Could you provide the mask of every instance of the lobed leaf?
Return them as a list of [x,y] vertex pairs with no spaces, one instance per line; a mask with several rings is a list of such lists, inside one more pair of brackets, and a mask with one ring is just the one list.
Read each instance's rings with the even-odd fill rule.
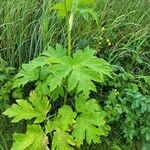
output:
[[[45,51],[36,59],[32,61],[27,65],[23,65],[24,69],[20,71],[16,77],[15,84],[15,86],[19,86],[24,85],[29,82],[34,81],[36,80],[37,84],[41,82],[42,79],[42,84],[37,88],[43,90],[43,84],[47,86],[45,91],[50,91],[45,93],[51,94],[58,88],[63,87],[69,91],[70,91],[74,90],[78,95],[78,93],[82,93],[87,96],[90,94],[90,91],[95,91],[96,93],[96,88],[93,81],[101,83],[104,82],[105,75],[111,77],[111,74],[112,70],[109,65],[104,59],[96,57],[95,54],[95,50],[91,49],[88,47],[84,49],[84,51],[79,50],[74,53],[72,57],[66,55],[66,51],[61,45],[57,44],[56,49],[50,48]],[[42,62],[39,61],[36,66],[37,59],[42,60],[45,56],[45,60]],[[41,67],[40,69],[39,71],[39,67]]]
[[71,12],[73,13],[80,12],[83,16],[85,18],[84,16],[87,14],[90,14],[95,20],[96,16],[96,12],[94,12],[91,8],[90,10],[89,6],[91,7],[92,5],[92,8],[95,4],[95,0],[77,0],[79,1],[73,0],[67,0],[64,2],[60,2],[55,4],[53,7],[54,10],[57,10],[58,15],[61,19],[62,18],[66,17],[67,13]]
[[66,52],[66,51],[61,45],[57,44],[56,45],[56,49],[49,47],[39,56],[33,60],[28,63],[30,64],[23,64],[21,69],[19,73],[17,74],[15,78],[13,87],[15,88],[18,87],[26,85],[27,83],[39,80],[39,78],[43,77],[43,73],[42,75],[43,70],[40,68],[44,68],[44,70],[46,69],[47,71],[48,67],[47,69],[45,68],[44,67],[48,65],[49,66],[56,63],[59,63],[61,58],[65,56]]
[[73,150],[75,149],[71,146],[75,146],[75,142],[72,136],[68,133],[58,129],[54,132],[52,144],[52,150],[62,150],[63,147],[63,150]]
[[75,129],[73,131],[72,136],[74,137],[78,147],[80,147],[83,143],[84,140],[86,140],[88,144],[91,144],[92,140],[95,143],[99,143],[100,141],[100,136],[104,135],[105,136],[107,135],[107,131],[111,129],[109,127],[105,122],[105,115],[104,111],[101,110],[95,99],[87,100],[82,96],[77,98],[76,99],[76,109],[80,114],[76,119]]
[[98,83],[104,82],[104,77],[105,75],[110,76],[112,70],[111,70],[110,66],[105,60],[97,58],[94,54],[95,51],[91,50],[93,49],[86,48],[85,51],[78,51],[73,54],[73,58],[72,58],[68,56],[64,56],[60,61],[61,62],[50,67],[51,73],[52,71],[52,76],[49,76],[48,81],[52,91],[59,87],[63,84],[63,81],[67,76],[68,80],[68,90],[71,91],[75,89],[76,89],[76,92],[79,93],[81,92],[86,95],[89,95],[91,90],[96,92],[96,88],[93,82],[93,81],[100,82]]
[[46,117],[46,115],[50,109],[51,108],[51,104],[50,106],[48,99],[41,96],[41,95],[34,92],[33,91],[30,95],[29,100],[31,102],[29,102],[25,100],[16,100],[17,104],[14,104],[3,113],[4,115],[8,115],[9,117],[13,117],[12,122],[17,122],[23,119],[30,119],[28,120],[35,118],[34,124],[35,123],[39,123],[44,121]]
[[70,128],[73,124],[75,122],[76,112],[73,112],[71,107],[66,105],[63,106],[63,107],[58,110],[58,114],[53,120],[49,120],[47,123],[46,128],[46,133],[50,133],[53,132],[52,149],[53,150],[61,150],[63,146],[63,148],[65,150],[73,150],[73,147],[71,146],[75,146],[75,142],[72,136],[69,134]]
[[46,126],[46,133],[49,133],[55,130],[59,129],[65,131],[66,131],[70,130],[70,126],[75,122],[76,112],[73,112],[71,107],[67,105],[63,105],[63,107],[58,110],[58,113],[57,118],[56,116],[53,120],[49,120]]
[[14,138],[14,142],[12,147],[11,150],[47,150],[47,147],[45,143],[45,138],[46,136],[39,125],[29,125],[27,126],[27,130],[26,134],[21,134],[15,133],[13,137]]

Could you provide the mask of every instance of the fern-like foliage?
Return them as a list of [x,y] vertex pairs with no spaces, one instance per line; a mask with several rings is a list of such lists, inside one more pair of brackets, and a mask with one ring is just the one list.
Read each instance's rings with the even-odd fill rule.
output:
[[[90,91],[96,91],[96,88],[93,81],[99,82],[100,83],[104,82],[104,77],[107,76],[111,76],[111,70],[110,66],[105,60],[101,58],[97,58],[95,55],[95,51],[94,50],[89,48],[90,47],[85,48],[84,51],[79,50],[74,53],[72,57],[66,55],[66,50],[62,48],[62,46],[57,44],[56,49],[50,48],[46,51],[42,53],[39,57],[32,61],[27,65],[23,65],[23,67],[16,77],[14,85],[14,87],[18,87],[32,81],[37,81],[38,83],[42,80],[41,84],[42,85],[37,87],[42,89],[43,83],[45,88],[50,88],[49,92],[52,93],[59,87],[63,93],[62,87],[67,88],[69,92],[75,89],[77,93],[81,93],[81,92],[86,95],[89,95]],[[67,85],[65,85],[64,81],[67,77]],[[42,68],[45,67],[45,74],[43,75],[44,70],[39,68]],[[48,89],[43,90],[48,92]]]

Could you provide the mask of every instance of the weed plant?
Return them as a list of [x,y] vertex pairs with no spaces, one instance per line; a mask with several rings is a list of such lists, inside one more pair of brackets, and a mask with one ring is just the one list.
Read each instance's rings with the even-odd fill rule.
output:
[[[74,52],[78,49],[82,49],[89,45],[91,47],[97,50],[97,56],[105,58],[112,66],[116,74],[113,80],[109,80],[102,86],[97,86],[99,93],[92,93],[100,102],[104,109],[108,111],[111,111],[123,102],[119,99],[136,99],[136,94],[131,94],[130,96],[124,92],[125,88],[128,92],[132,89],[130,83],[133,85],[137,85],[138,90],[136,92],[144,97],[149,97],[150,83],[150,53],[149,49],[150,41],[150,4],[149,0],[139,1],[141,0],[114,0],[116,1],[108,0],[97,0],[95,8],[97,14],[92,21],[85,14],[84,19],[80,17],[75,18],[74,21],[72,33],[72,49]],[[67,47],[67,41],[66,26],[62,25],[66,22],[59,19],[52,7],[59,0],[1,0],[0,11],[0,55],[8,62],[9,66],[19,68],[23,63],[28,62],[40,54],[50,46],[54,47],[55,43],[59,43],[66,47]],[[124,130],[130,129],[125,126],[131,127],[125,120],[124,115],[128,115],[127,111],[122,111],[122,114],[118,108],[114,113],[118,113],[113,117],[120,117],[120,119],[111,122],[109,116],[108,119],[110,122],[112,130],[107,138],[102,138],[102,144],[93,144],[89,146],[84,144],[81,149],[91,150],[110,149],[119,150],[121,149],[126,150],[141,149],[143,143],[148,145],[143,136],[141,138],[141,134],[145,136],[145,132],[150,132],[143,127],[143,134],[138,131],[128,130],[128,133],[132,132],[133,139],[127,138]],[[5,140],[7,142],[2,142],[1,147],[3,149],[9,149],[12,142],[8,137],[5,137],[4,132],[1,132],[0,138]],[[9,124],[8,128],[11,138],[13,130],[10,121],[2,116],[1,121],[2,125]],[[117,90],[118,94],[116,99],[110,98],[113,92],[117,93],[113,90]],[[128,102],[124,107],[131,107],[131,102]],[[135,123],[137,129],[141,123],[138,121]],[[131,111],[136,114],[136,109]],[[147,125],[144,121],[143,126]],[[122,124],[121,128],[118,124]],[[54,110],[57,111],[57,106]],[[106,99],[102,101],[101,99]]]

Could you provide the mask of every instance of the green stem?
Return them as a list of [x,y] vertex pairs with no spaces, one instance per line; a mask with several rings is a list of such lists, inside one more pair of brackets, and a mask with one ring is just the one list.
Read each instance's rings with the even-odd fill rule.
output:
[[64,106],[66,104],[67,100],[67,90],[65,88],[64,97]]
[[4,145],[5,149],[6,150],[8,150],[7,144],[5,139],[2,133],[0,135],[1,135],[2,141]]
[[[71,35],[71,30],[70,19],[70,15],[69,17],[66,5],[66,0],[64,0],[65,7],[66,11],[66,22],[67,28],[68,42],[68,54],[67,52],[68,56],[71,56],[71,52],[72,48],[71,39],[72,38]],[[68,98],[67,89],[65,86],[64,95],[64,106],[67,102],[67,96]],[[67,79],[66,77],[65,85],[67,86]]]
[[68,56],[71,56],[71,48],[72,50],[71,41],[71,31],[68,27]]
[[[70,20],[70,15],[68,13],[66,4],[66,0],[64,0],[65,7],[66,13],[66,23],[67,27],[68,41],[68,56],[71,56],[71,48],[72,50],[71,40],[72,36],[71,38],[71,28],[69,20]],[[71,13],[70,12],[70,14],[71,14]]]

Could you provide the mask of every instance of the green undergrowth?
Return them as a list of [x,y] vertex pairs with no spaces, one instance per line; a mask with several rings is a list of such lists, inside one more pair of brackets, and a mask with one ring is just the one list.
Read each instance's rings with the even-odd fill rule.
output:
[[[118,63],[122,63],[125,56],[129,59],[134,59],[140,55],[147,62],[149,54],[147,50],[149,43],[150,17],[149,19],[150,7],[149,9],[150,4],[148,0],[142,1],[135,0],[133,1],[128,0],[126,1],[120,1],[98,0],[96,6],[97,15],[96,18],[97,24],[94,20],[90,22],[85,14],[85,20],[81,17],[75,18],[74,22],[73,34],[72,39],[73,49],[78,49],[83,48],[89,45],[94,48],[101,51],[100,53],[104,55],[110,62],[117,61],[121,61]],[[2,0],[0,18],[0,41],[1,45],[0,50],[3,57],[12,66],[20,66],[24,62],[26,62],[34,58],[40,54],[48,45],[55,46],[55,43],[59,43],[65,46],[67,45],[66,35],[65,31],[64,20],[58,20],[55,11],[51,9],[55,1],[49,0],[44,0],[34,1],[25,0],[17,1],[12,0],[8,1]],[[133,58],[129,57],[133,55]]]
[[[62,145],[68,150],[72,149],[93,150],[149,150],[150,144],[150,58],[150,53],[149,49],[150,41],[150,4],[149,0],[121,0],[98,0],[93,3],[93,0],[89,0],[91,9],[87,6],[83,7],[83,3],[79,0],[81,4],[77,6],[77,10],[71,8],[69,4],[66,8],[58,2],[64,2],[60,0],[1,0],[0,11],[0,150],[16,149],[17,145],[22,146],[19,150],[28,149],[36,150],[36,146],[42,145],[41,149],[51,149],[60,150]],[[98,121],[91,119],[90,112],[96,117],[100,117]],[[93,130],[90,135],[85,135],[79,126],[87,132]],[[10,117],[14,117],[12,124],[10,119],[2,114],[4,112]],[[71,112],[70,118],[66,119],[65,113]],[[83,120],[88,120],[89,126],[84,126]],[[42,107],[40,109],[35,102],[35,98]],[[19,138],[23,138],[25,142],[21,145]],[[22,113],[21,108],[26,112],[31,111],[30,114]],[[33,139],[30,139],[30,134],[34,134]],[[41,105],[39,97],[44,101]],[[45,141],[44,145],[40,144],[41,141]],[[70,29],[69,23],[73,21]],[[76,12],[70,15],[71,11]],[[67,13],[63,10],[67,8]],[[89,108],[93,105],[93,110]],[[31,140],[26,142],[26,138]],[[73,20],[65,21],[70,18]],[[86,105],[86,108],[80,107]],[[13,112],[13,108],[17,110]],[[37,137],[41,140],[40,143]],[[41,111],[46,108],[44,112]],[[40,95],[39,91],[43,94]],[[71,2],[71,0],[66,1]]]

